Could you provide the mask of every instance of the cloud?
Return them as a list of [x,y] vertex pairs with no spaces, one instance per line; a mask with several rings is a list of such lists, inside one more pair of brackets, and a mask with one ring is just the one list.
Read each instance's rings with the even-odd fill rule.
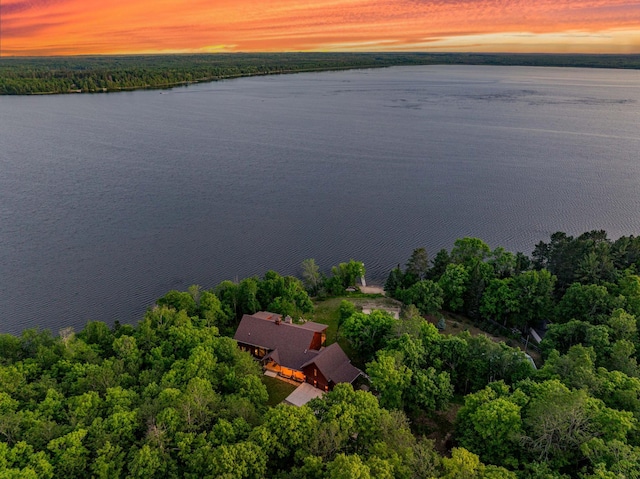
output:
[[[477,34],[492,39],[487,48],[499,49],[500,39],[511,49],[522,43],[524,52],[533,44],[547,51],[570,49],[576,43],[576,51],[584,51],[580,36],[600,35],[601,43],[597,51],[640,51],[637,34],[640,30],[640,4],[621,0],[310,0],[271,0],[267,2],[255,0],[115,0],[2,0],[2,47],[4,53],[31,54],[45,50],[51,54],[90,53],[222,51],[345,50],[425,49],[477,47]],[[556,33],[554,39],[563,44],[556,47],[537,38]],[[626,34],[608,35],[613,30]]]

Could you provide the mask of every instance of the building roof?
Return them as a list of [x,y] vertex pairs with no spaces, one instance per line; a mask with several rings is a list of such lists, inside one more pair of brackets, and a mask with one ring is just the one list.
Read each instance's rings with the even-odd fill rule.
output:
[[259,311],[250,316],[261,319],[270,320],[280,319],[283,317],[282,316],[276,313],[272,313],[264,311]]
[[[273,313],[261,312],[252,315],[244,315],[234,336],[235,341],[264,348],[270,351],[268,356],[284,367],[300,370],[303,364],[317,355],[318,351],[309,349],[316,332],[322,331],[328,327],[324,324],[322,330],[301,327],[300,325],[286,323],[281,321],[281,316]],[[308,321],[305,325],[311,324]]]
[[297,325],[298,327],[316,332],[323,332],[327,330],[328,326],[328,325],[317,323],[311,321],[307,321],[307,322]]
[[315,364],[316,368],[320,371],[327,380],[335,383],[346,382],[352,383],[362,372],[357,368],[351,364],[349,359],[337,342],[320,351],[314,358],[309,359],[306,363],[302,365],[303,368],[311,364]]

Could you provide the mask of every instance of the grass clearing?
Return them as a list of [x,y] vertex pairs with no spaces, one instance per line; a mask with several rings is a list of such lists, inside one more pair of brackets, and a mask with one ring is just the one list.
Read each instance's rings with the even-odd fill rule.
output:
[[279,404],[295,390],[297,386],[278,379],[262,375],[262,381],[266,387],[268,392],[269,398],[267,405],[273,407]]
[[375,309],[398,308],[400,303],[394,299],[388,298],[379,294],[369,294],[356,293],[352,295],[328,299],[314,302],[315,312],[305,316],[306,319],[322,324],[328,325],[326,343],[327,346],[337,341],[342,349],[352,361],[355,366],[363,370],[365,369],[365,363],[352,348],[348,341],[339,335],[338,326],[340,315],[339,307],[342,301],[346,300],[351,302],[356,306],[356,310],[361,310],[363,306]]
[[[340,315],[339,308],[342,301],[345,300],[349,301],[355,305],[357,311],[365,307],[384,309],[393,308],[399,308],[402,304],[393,299],[377,294],[372,295],[354,294],[354,295],[332,298],[314,302],[315,312],[310,314],[306,315],[306,319],[319,323],[328,325],[327,336],[327,346],[337,341],[338,325]],[[342,342],[339,342],[342,347]]]

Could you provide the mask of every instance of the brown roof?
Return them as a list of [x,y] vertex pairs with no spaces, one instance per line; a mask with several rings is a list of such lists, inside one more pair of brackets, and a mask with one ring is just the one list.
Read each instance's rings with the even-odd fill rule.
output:
[[265,355],[264,359],[271,359],[277,363],[280,364],[280,360],[278,351],[277,349],[270,352],[266,355]]
[[280,320],[281,316],[273,313],[261,312],[252,315],[244,315],[234,336],[235,341],[264,348],[270,351],[269,357],[275,360],[282,366],[293,369],[300,370],[303,364],[316,356],[319,352],[309,349],[315,333],[312,329],[303,328],[297,325],[283,322],[276,323],[275,318]]
[[307,322],[297,325],[298,327],[316,332],[324,332],[328,327],[328,325],[317,323],[311,321],[307,321]]
[[357,368],[351,364],[349,359],[337,342],[321,350],[319,354],[305,363],[302,367],[305,367],[311,364],[315,364],[316,368],[320,370],[323,375],[326,379],[335,383],[346,382],[352,383],[362,372]]
[[264,311],[259,311],[250,316],[252,316],[256,318],[267,320],[271,320],[280,319],[283,317],[281,315]]

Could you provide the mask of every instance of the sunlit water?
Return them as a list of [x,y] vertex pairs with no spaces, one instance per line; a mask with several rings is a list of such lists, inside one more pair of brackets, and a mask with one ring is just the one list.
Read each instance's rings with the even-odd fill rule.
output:
[[383,282],[390,268],[405,261],[415,247],[426,246],[431,255],[463,235],[481,237],[491,245],[530,253],[536,243],[559,229],[575,235],[590,229],[606,229],[612,238],[640,232],[640,71],[507,67],[435,66],[320,73],[240,79],[171,90],[92,95],[0,98],[0,332],[17,332],[28,327],[59,329],[70,324],[79,330],[87,320],[136,322],[152,302],[171,288],[184,289],[194,283],[211,288],[221,280],[240,278],[274,269],[284,274],[298,274],[302,259],[313,257],[323,269],[352,258],[365,262],[368,282]]

